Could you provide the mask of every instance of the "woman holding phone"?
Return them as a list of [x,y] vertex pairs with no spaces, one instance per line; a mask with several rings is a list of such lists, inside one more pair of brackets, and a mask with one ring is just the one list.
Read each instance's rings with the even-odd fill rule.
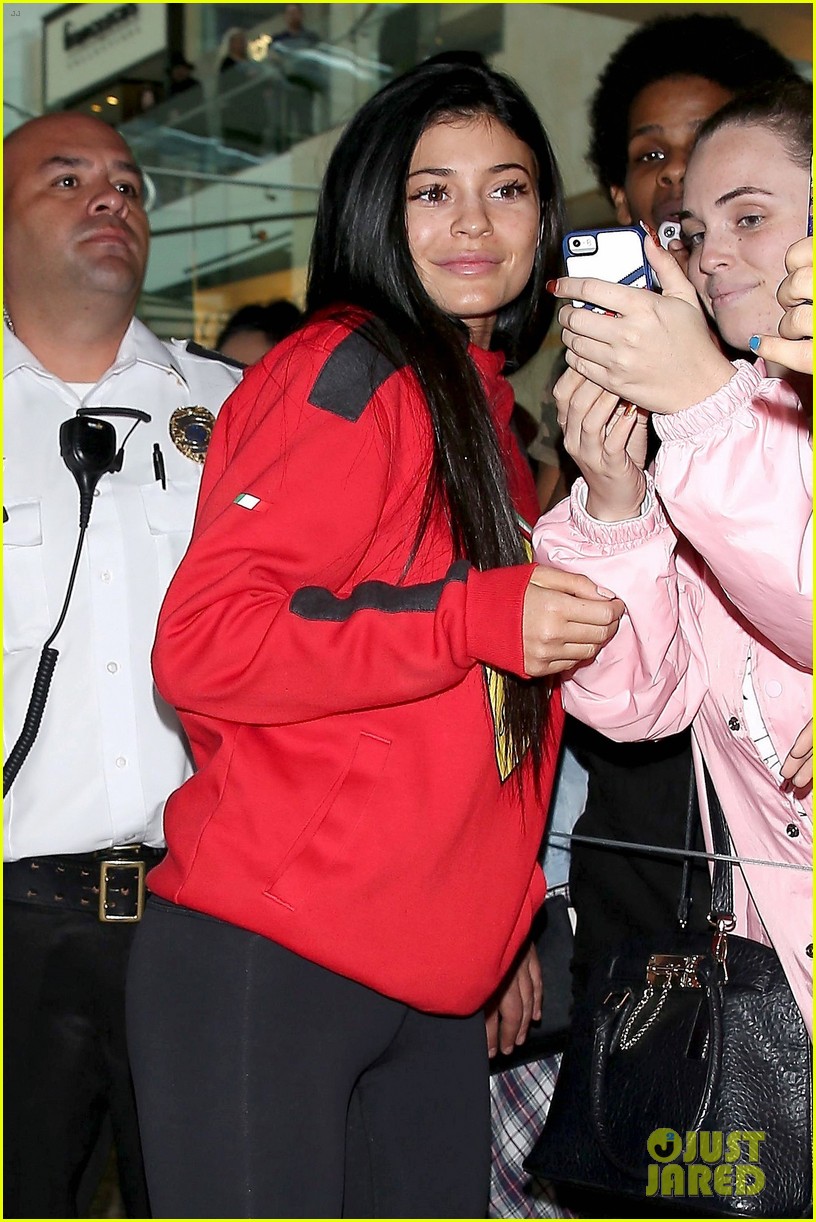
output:
[[[738,857],[783,862],[794,869],[743,863],[737,904],[738,932],[775,945],[809,1030],[812,1022],[811,794],[788,784],[780,767],[810,715],[812,656],[812,452],[810,423],[812,378],[770,362],[729,361],[710,333],[695,293],[726,344],[749,355],[754,335],[775,333],[784,309],[775,295],[785,274],[785,253],[805,231],[812,136],[811,92],[798,78],[732,101],[703,125],[686,171],[681,228],[689,251],[688,282],[668,254],[647,240],[647,255],[663,286],[663,296],[597,281],[560,278],[555,296],[589,300],[611,313],[605,316],[563,304],[559,314],[570,367],[555,390],[568,449],[584,473],[569,499],[540,522],[534,535],[538,560],[589,574],[623,599],[628,610],[616,639],[597,661],[579,668],[564,686],[565,708],[619,740],[658,738],[691,724],[695,752],[705,760],[718,792]],[[643,469],[640,430],[643,411],[651,412],[662,443],[653,475]]]

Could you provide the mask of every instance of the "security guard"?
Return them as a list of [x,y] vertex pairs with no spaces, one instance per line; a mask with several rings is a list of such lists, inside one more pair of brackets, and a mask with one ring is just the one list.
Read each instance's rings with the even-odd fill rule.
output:
[[[123,1199],[129,1216],[149,1216],[124,1033],[124,981],[131,937],[143,909],[145,872],[162,857],[162,804],[190,773],[189,751],[175,717],[153,689],[149,659],[159,605],[190,535],[203,460],[214,415],[240,378],[238,370],[183,342],[162,343],[134,317],[150,245],[141,174],[121,136],[99,120],[74,114],[55,114],[30,121],[5,140],[4,295],[4,444],[5,713],[4,828],[5,948],[5,1217],[77,1217],[77,1190],[107,1116],[112,1121]],[[79,538],[79,487],[89,459],[80,446],[70,470],[61,456],[61,424],[115,432],[114,460],[91,480],[90,518],[65,616],[53,646],[60,652],[38,735],[9,758],[23,726],[42,647],[60,622]]]

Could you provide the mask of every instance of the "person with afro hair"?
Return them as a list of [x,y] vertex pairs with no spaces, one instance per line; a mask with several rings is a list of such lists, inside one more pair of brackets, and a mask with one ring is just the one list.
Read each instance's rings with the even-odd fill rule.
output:
[[741,90],[794,73],[793,64],[761,36],[726,14],[664,15],[637,28],[613,54],[601,74],[589,110],[591,136],[588,159],[603,190],[609,195],[620,224],[631,224],[643,220],[655,227],[667,219],[677,219],[687,158],[702,122]]

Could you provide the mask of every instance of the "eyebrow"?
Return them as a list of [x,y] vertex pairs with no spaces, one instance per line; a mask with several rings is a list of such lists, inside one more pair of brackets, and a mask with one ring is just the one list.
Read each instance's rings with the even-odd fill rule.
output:
[[[640,136],[656,134],[663,134],[666,130],[664,125],[659,123],[646,123],[634,129],[629,135],[628,140],[630,141]],[[685,126],[694,131],[699,130],[705,120],[701,118],[687,123]]]
[[[487,168],[487,173],[495,173],[504,172],[510,170],[519,170],[531,178],[531,173],[528,168],[519,163],[500,163]],[[408,175],[409,179],[420,174],[428,174],[440,176],[449,176],[455,173],[454,169],[439,167],[425,167],[412,171]]]
[[[772,197],[773,192],[760,188],[747,185],[735,188],[719,197],[714,203],[714,207],[721,207],[735,199],[744,196],[753,196]],[[679,220],[695,217],[694,213],[688,210],[681,210],[679,214]]]
[[[55,168],[86,168],[91,167],[93,163],[87,158],[59,154],[55,154],[41,163],[39,167],[40,172]],[[142,172],[136,164],[126,160],[117,160],[112,163],[113,168],[119,171],[133,173],[140,181],[144,178]]]

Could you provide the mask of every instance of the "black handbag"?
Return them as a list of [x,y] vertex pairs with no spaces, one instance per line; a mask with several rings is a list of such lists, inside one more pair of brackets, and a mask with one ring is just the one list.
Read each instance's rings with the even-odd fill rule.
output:
[[718,799],[706,771],[706,783],[715,856],[710,920],[714,934],[687,934],[682,929],[628,942],[594,969],[584,1001],[578,1005],[543,1132],[525,1162],[525,1169],[540,1178],[654,1201],[656,1214],[684,1206],[690,1213],[751,1218],[812,1217],[811,1048],[806,1029],[774,949],[733,934],[733,878],[729,835]]

